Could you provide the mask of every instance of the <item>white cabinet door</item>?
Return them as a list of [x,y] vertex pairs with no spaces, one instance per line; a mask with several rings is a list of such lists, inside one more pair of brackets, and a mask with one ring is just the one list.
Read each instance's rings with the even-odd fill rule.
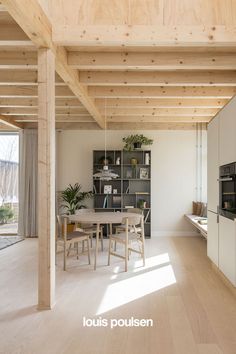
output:
[[219,267],[226,277],[231,281],[234,286],[236,286],[236,222],[221,216],[220,215],[219,222]]
[[207,143],[208,154],[207,163],[207,174],[208,206],[208,210],[212,211],[216,213],[217,211],[217,207],[219,204],[219,183],[217,180],[219,177],[219,121],[220,113],[208,124]]
[[231,163],[236,161],[236,137],[235,139],[236,133],[236,96],[228,103],[220,113],[220,126],[219,133],[220,147],[220,151],[219,155],[220,165]]
[[217,221],[217,214],[214,213],[210,211],[208,211],[207,215],[208,219],[207,228],[207,254],[208,256],[217,267],[219,266],[219,224]]

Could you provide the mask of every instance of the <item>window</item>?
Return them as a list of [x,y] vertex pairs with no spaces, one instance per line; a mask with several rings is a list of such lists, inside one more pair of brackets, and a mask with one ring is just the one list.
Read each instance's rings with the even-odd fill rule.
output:
[[0,234],[17,234],[18,224],[18,187],[19,165],[19,135],[12,133],[1,133],[0,136]]

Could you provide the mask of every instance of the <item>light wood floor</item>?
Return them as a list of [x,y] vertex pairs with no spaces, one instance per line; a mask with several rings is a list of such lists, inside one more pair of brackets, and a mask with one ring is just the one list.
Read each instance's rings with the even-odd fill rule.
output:
[[[157,238],[146,241],[147,251],[147,264],[145,269],[138,267],[136,255],[132,260],[128,273],[123,272],[124,266],[122,261],[112,257],[111,267],[105,266],[107,259],[107,252],[99,253],[99,267],[95,273],[93,267],[86,264],[86,258],[81,256],[80,267],[73,255],[69,258],[67,273],[62,271],[62,258],[60,253],[57,265],[57,302],[54,310],[40,312],[36,311],[37,295],[37,240],[26,240],[0,252],[0,354],[7,354],[123,354],[236,354],[236,300],[212,269],[206,255],[206,241],[199,237],[178,237],[174,238]],[[118,318],[152,318],[155,326],[147,328],[83,328],[82,317],[97,319],[98,315],[105,319]]]

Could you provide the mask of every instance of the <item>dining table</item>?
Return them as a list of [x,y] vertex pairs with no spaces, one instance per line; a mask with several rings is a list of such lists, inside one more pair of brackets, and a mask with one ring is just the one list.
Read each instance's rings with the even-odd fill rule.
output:
[[92,213],[88,213],[74,214],[69,216],[69,218],[70,222],[79,223],[92,224],[96,224],[96,236],[95,249],[94,266],[94,270],[96,270],[97,264],[98,249],[100,225],[105,224],[110,225],[110,231],[111,233],[113,223],[114,224],[121,224],[124,218],[130,218],[134,217],[134,213],[126,212],[96,212]]

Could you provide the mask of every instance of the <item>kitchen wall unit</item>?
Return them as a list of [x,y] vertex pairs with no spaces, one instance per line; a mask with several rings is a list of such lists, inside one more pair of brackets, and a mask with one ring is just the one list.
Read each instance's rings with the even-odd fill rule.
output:
[[230,281],[236,287],[236,221],[219,215],[219,170],[220,166],[236,161],[236,97],[234,97],[217,115],[208,125],[208,179],[208,227],[207,250],[208,256],[212,261],[223,273]]
[[220,144],[219,155],[219,159],[220,165],[223,165],[234,162],[236,161],[236,96],[219,112],[220,119],[219,120],[219,138]]

